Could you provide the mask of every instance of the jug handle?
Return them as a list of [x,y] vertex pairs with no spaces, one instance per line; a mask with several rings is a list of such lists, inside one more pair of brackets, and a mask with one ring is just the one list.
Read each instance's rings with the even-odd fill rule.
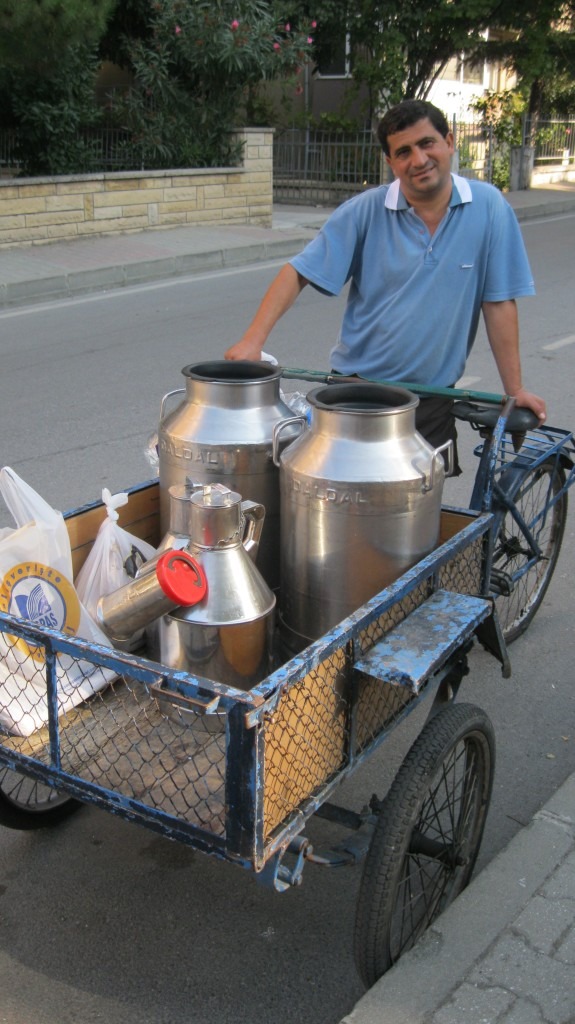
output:
[[272,456],[273,462],[276,467],[280,467],[279,453],[279,437],[284,428],[292,424],[300,423],[303,429],[308,423],[306,415],[298,415],[281,421],[275,424],[273,429],[272,448]]
[[168,399],[176,395],[185,393],[185,388],[180,388],[171,391],[165,394],[161,400],[160,417],[160,423],[164,417],[165,405]]
[[454,467],[454,447],[453,440],[449,439],[448,441],[433,450],[431,462],[431,467],[428,479],[424,473],[424,481],[422,489],[423,493],[431,491],[435,484],[435,470],[436,458],[441,455],[444,451],[448,451],[448,458],[447,475],[452,475]]
[[249,500],[244,500],[241,504],[241,508],[245,521],[245,528],[242,543],[245,550],[252,560],[255,561],[259,545],[265,517],[265,508],[263,504],[253,502]]

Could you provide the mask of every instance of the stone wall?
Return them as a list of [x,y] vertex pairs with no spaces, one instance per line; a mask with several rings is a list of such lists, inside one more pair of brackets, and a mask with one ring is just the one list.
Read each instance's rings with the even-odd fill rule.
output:
[[272,213],[273,133],[271,129],[247,129],[237,134],[244,142],[244,161],[241,167],[106,173],[72,176],[0,179],[0,248],[164,227],[197,224],[243,224],[271,227]]

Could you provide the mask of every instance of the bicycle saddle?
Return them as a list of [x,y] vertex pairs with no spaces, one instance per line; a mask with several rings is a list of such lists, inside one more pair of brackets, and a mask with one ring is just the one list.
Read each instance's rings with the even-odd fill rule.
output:
[[[453,413],[456,418],[470,423],[477,427],[494,428],[501,413],[501,407],[496,405],[488,406],[481,406],[461,401],[456,401],[453,406]],[[529,409],[514,407],[506,421],[506,431],[512,433],[524,433],[535,428],[539,425],[539,420],[536,414]]]

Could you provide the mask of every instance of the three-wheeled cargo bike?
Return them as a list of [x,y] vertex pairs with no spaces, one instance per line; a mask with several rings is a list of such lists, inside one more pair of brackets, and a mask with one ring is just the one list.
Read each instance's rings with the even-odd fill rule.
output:
[[[138,654],[112,649],[1,613],[0,629],[6,641],[34,660],[47,710],[47,723],[26,737],[0,731],[0,823],[23,830],[54,823],[85,803],[93,804],[172,839],[243,867],[280,892],[300,884],[306,862],[333,865],[363,861],[355,931],[355,960],[363,981],[370,986],[404,952],[467,884],[478,853],[492,789],[495,752],[492,724],[480,707],[453,700],[468,669],[468,653],[477,641],[497,658],[505,675],[510,671],[506,644],[526,628],[541,602],[559,554],[567,510],[567,490],[574,478],[575,443],[570,432],[529,425],[520,410],[459,402],[456,413],[481,431],[478,470],[469,509],[442,507],[439,545],[389,586],[296,655],[282,661],[261,683],[246,692],[192,672],[176,671]],[[357,813],[337,806],[333,798],[340,784],[369,757],[425,698],[430,708],[426,721],[383,801],[372,797]],[[155,546],[159,539],[159,487],[156,479],[129,490],[129,503],[119,511],[121,526]],[[58,666],[64,661],[106,675],[107,685],[64,714],[59,703]],[[85,560],[107,511],[98,501],[65,515],[76,574]],[[342,840],[329,849],[315,850],[306,835],[306,823],[315,814],[342,825]]]

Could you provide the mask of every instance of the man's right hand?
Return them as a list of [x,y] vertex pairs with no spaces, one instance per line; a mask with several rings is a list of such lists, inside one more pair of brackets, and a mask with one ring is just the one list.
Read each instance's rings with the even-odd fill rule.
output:
[[225,358],[231,360],[249,360],[260,361],[263,349],[271,330],[283,314],[289,309],[308,282],[289,264],[285,264],[270,285],[251,324],[240,340],[225,352]]
[[261,361],[262,351],[264,346],[244,335],[239,341],[228,349],[224,354],[224,358],[228,360],[240,360]]

